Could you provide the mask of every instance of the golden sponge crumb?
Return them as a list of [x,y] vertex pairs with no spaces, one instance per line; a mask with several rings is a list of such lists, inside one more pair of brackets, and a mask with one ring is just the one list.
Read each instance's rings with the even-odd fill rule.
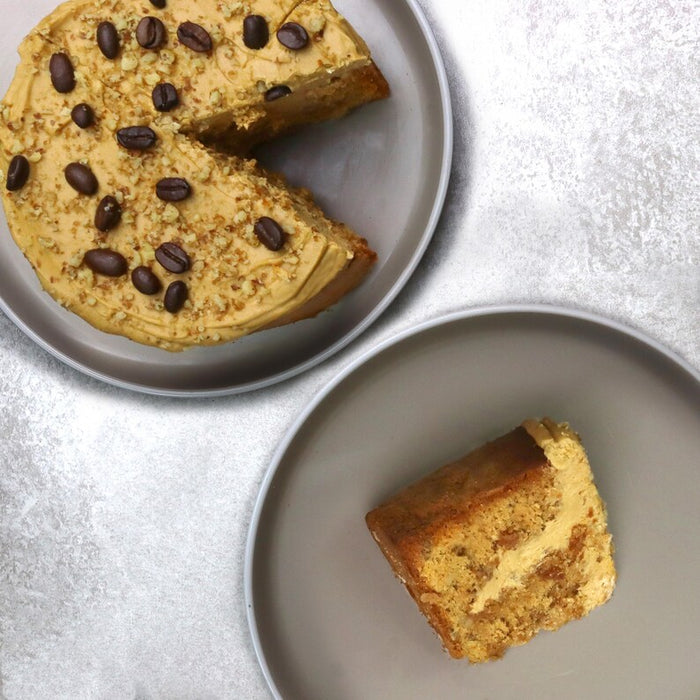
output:
[[546,418],[541,421],[529,419],[513,431],[424,477],[366,515],[369,529],[394,570],[453,657],[479,662],[500,658],[508,647],[525,643],[541,629],[555,630],[569,620],[580,618],[609,599],[615,583],[611,536],[607,530],[605,507],[596,490],[587,457],[577,435],[564,423],[558,424]]

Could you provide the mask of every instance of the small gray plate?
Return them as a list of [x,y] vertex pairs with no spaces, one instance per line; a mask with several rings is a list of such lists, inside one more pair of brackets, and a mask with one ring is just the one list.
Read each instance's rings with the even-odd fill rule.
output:
[[[381,345],[352,365],[314,400],[282,441],[261,489],[249,534],[245,579],[250,628],[262,670],[275,696],[290,699],[488,698],[492,700],[535,698],[700,698],[700,677],[697,661],[700,608],[697,603],[697,583],[700,578],[700,375],[658,344],[614,323],[589,315],[536,306],[469,311],[425,324]],[[508,651],[502,660],[480,666],[450,659],[389,567],[366,528],[363,515],[406,483],[516,426],[526,417],[546,415],[569,422],[583,437],[602,498],[607,502],[619,582],[611,600],[588,616]]]
[[[207,396],[241,392],[273,384],[308,369],[341,349],[368,327],[392,301],[411,275],[427,246],[437,222],[446,191],[452,155],[452,120],[447,80],[437,45],[415,0],[338,0],[337,6],[365,38],[393,90],[390,99],[363,107],[337,122],[310,127],[259,151],[262,164],[285,173],[294,184],[308,186],[330,216],[346,222],[368,239],[380,259],[367,281],[338,305],[313,319],[251,336],[231,344],[173,354],[95,330],[83,320],[60,307],[47,295],[11,238],[4,217],[0,222],[0,307],[25,333],[60,359],[91,376],[127,388],[164,395]],[[14,49],[28,30],[56,5],[54,0],[11,4],[6,24],[12,36],[6,36],[0,51],[0,91],[8,88],[17,61]]]

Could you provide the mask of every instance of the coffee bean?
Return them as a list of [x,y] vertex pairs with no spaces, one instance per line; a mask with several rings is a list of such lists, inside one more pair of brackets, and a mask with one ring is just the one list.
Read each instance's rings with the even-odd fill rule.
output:
[[264,95],[265,101],[270,102],[284,97],[292,93],[292,90],[288,86],[284,85],[277,85],[267,90]]
[[282,25],[277,32],[277,38],[284,46],[292,50],[300,50],[307,46],[309,39],[308,33],[302,26],[294,22],[289,22]]
[[166,290],[164,297],[164,305],[167,311],[174,314],[178,312],[184,305],[188,297],[188,289],[186,285],[183,281],[178,280],[171,283]]
[[127,149],[136,150],[145,150],[154,146],[157,141],[157,136],[151,128],[143,126],[134,126],[121,129],[117,131],[117,139],[120,145]]
[[166,43],[167,33],[163,23],[160,19],[146,15],[138,24],[136,30],[136,39],[140,46],[147,49],[158,49]]
[[118,252],[108,249],[97,248],[87,251],[84,256],[83,260],[90,269],[100,274],[113,277],[117,277],[126,274],[128,270],[128,264],[126,259]]
[[87,166],[78,162],[74,162],[65,167],[64,173],[67,181],[77,192],[87,195],[92,195],[96,193],[98,189],[98,182],[92,170]]
[[120,39],[115,25],[108,21],[103,21],[98,26],[96,36],[98,46],[104,56],[109,59],[115,59],[119,53],[120,47]]
[[153,103],[156,110],[162,112],[167,112],[178,106],[179,102],[179,97],[176,89],[171,83],[160,83],[153,88],[152,96]]
[[243,26],[243,38],[245,46],[252,49],[261,49],[268,43],[269,37],[269,29],[265,18],[259,15],[249,15],[244,19]]
[[276,221],[269,217],[261,217],[256,223],[254,227],[254,231],[257,237],[264,246],[273,251],[279,251],[283,246],[286,239],[286,235],[284,231]]
[[82,129],[87,128],[94,124],[95,117],[94,112],[90,106],[85,103],[80,103],[73,108],[71,112],[71,117],[75,124]]
[[212,41],[208,32],[201,26],[188,21],[183,23],[178,27],[177,34],[178,38],[182,44],[197,52],[209,52],[212,48]]
[[138,291],[146,295],[152,295],[157,293],[161,290],[162,286],[161,282],[151,269],[145,266],[138,266],[132,271],[131,276],[132,282]]
[[74,69],[69,57],[64,52],[52,54],[49,64],[49,70],[52,84],[58,93],[68,93],[72,91],[76,84]]
[[160,9],[164,9],[166,5],[166,0],[150,0],[151,3],[155,8]]
[[97,208],[94,222],[97,229],[102,232],[106,232],[112,229],[118,225],[121,219],[122,210],[120,205],[116,198],[110,195],[106,195],[99,203]]
[[191,263],[188,254],[176,244],[171,242],[167,242],[160,245],[155,252],[156,260],[167,270],[176,274],[183,273],[189,269]]
[[156,185],[156,193],[159,199],[166,201],[175,202],[184,200],[190,196],[191,192],[191,187],[186,179],[180,178],[163,178]]
[[15,155],[11,161],[7,172],[6,187],[8,191],[16,191],[22,188],[26,183],[30,173],[30,164],[26,157],[22,155]]

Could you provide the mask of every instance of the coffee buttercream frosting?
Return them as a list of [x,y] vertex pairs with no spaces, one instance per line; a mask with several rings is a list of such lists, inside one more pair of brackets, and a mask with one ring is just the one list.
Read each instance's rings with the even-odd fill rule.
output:
[[375,254],[348,227],[325,217],[308,192],[288,187],[282,177],[264,172],[245,157],[252,146],[302,123],[338,117],[359,104],[388,95],[388,89],[364,42],[328,2],[233,2],[169,0],[161,10],[149,2],[73,0],[62,5],[34,29],[20,46],[20,63],[0,110],[0,164],[4,205],[11,233],[45,288],[58,302],[100,329],[169,350],[230,341],[257,330],[307,317],[332,304],[362,280],[374,262]]

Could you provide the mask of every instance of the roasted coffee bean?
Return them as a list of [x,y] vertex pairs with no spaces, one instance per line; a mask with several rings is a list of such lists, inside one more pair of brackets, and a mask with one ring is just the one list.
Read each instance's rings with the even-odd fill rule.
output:
[[180,280],[178,280],[171,283],[166,290],[164,297],[164,305],[167,311],[174,314],[178,312],[184,305],[188,297],[188,289],[185,283]]
[[87,128],[94,124],[95,117],[94,112],[90,106],[85,103],[80,103],[73,108],[71,112],[71,117],[75,124],[82,129]]
[[58,93],[68,93],[73,90],[76,84],[74,68],[67,54],[60,52],[52,55],[49,64],[49,70],[52,84]]
[[264,17],[257,15],[249,15],[244,19],[243,26],[243,38],[245,46],[252,49],[261,49],[268,43],[269,37],[269,30],[267,22]]
[[91,169],[82,163],[74,162],[65,167],[64,173],[67,181],[77,192],[87,195],[92,195],[96,193],[98,189],[98,181]]
[[166,5],[166,0],[150,0],[151,3],[155,8],[160,9],[164,9]]
[[288,86],[284,85],[278,85],[268,89],[265,93],[265,100],[269,102],[282,98],[292,93],[292,90]]
[[84,256],[83,260],[90,269],[100,274],[113,277],[117,277],[126,274],[128,270],[128,264],[126,259],[118,252],[108,249],[97,248],[87,251]]
[[167,36],[165,26],[160,19],[146,15],[138,24],[136,30],[136,39],[140,46],[147,49],[158,49],[165,44]]
[[145,150],[154,146],[157,141],[157,136],[153,130],[149,127],[141,126],[125,127],[117,131],[117,139],[120,145],[127,149],[136,150]]
[[145,266],[138,266],[132,271],[131,276],[132,282],[138,291],[146,295],[152,295],[157,293],[161,290],[162,286],[161,282],[151,269]]
[[108,21],[103,21],[98,26],[96,34],[97,44],[105,58],[112,59],[116,58],[119,53],[120,47],[120,39],[115,25]]
[[177,36],[181,43],[196,52],[209,52],[212,48],[212,41],[208,32],[201,26],[189,21],[183,23],[178,27]]
[[112,229],[118,225],[121,219],[122,210],[120,205],[116,198],[110,195],[106,195],[99,203],[97,208],[94,222],[97,229],[102,232],[106,232]]
[[176,274],[183,273],[189,269],[191,263],[188,254],[176,244],[171,242],[167,242],[160,245],[155,252],[156,260],[167,270]]
[[156,193],[159,199],[171,202],[175,202],[184,200],[190,196],[191,192],[191,187],[186,179],[173,177],[161,179],[156,185]]
[[299,50],[305,48],[310,40],[307,31],[300,24],[293,22],[289,22],[282,25],[277,32],[277,38],[284,46],[292,50]]
[[179,102],[179,97],[176,89],[171,83],[160,83],[153,88],[152,96],[153,103],[156,110],[162,112],[167,112],[178,106]]
[[257,237],[264,246],[273,251],[279,251],[283,246],[286,239],[286,235],[284,231],[276,221],[269,217],[262,217],[256,223],[254,227],[254,231]]
[[26,183],[30,173],[30,164],[26,157],[22,155],[15,155],[11,161],[7,172],[6,187],[8,191],[16,191],[22,188]]

